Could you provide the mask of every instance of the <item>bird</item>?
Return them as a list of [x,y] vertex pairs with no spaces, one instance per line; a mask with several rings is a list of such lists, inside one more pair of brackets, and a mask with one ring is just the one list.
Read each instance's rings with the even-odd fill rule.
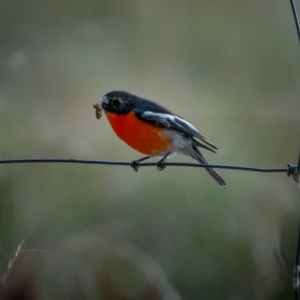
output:
[[[152,157],[160,157],[157,166],[158,170],[162,170],[166,167],[165,163],[166,159],[177,154],[185,155],[195,160],[201,164],[208,164],[199,149],[199,147],[215,153],[219,149],[201,135],[195,127],[186,120],[160,105],[152,101],[137,96],[124,91],[113,91],[104,95],[101,102],[95,105],[97,118],[101,118],[101,114],[97,116],[97,108],[101,107],[104,111],[107,118],[113,130],[119,138],[134,149],[147,156],[137,160],[132,161],[131,166],[133,170],[138,171],[140,162]],[[204,167],[211,177],[221,186],[227,185],[220,175],[211,167]]]

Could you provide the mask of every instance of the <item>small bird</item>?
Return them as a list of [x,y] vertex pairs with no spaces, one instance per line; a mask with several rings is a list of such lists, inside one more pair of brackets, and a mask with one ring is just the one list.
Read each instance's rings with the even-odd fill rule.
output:
[[[138,97],[127,92],[121,91],[112,91],[103,96],[101,104],[95,104],[97,118],[101,117],[100,110],[103,109],[112,128],[119,138],[131,147],[147,156],[132,162],[131,167],[138,172],[139,163],[151,157],[155,156],[162,157],[158,162],[157,167],[160,171],[165,168],[165,160],[173,155],[180,154],[190,157],[201,164],[207,164],[207,162],[198,148],[199,147],[215,153],[218,148],[211,143],[200,134],[195,127],[185,120],[162,106],[152,101]],[[213,168],[207,167],[205,169],[220,186],[224,186],[227,184]]]

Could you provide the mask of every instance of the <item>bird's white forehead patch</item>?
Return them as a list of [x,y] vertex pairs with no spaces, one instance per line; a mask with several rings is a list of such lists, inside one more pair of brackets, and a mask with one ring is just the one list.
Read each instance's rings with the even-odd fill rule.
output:
[[102,102],[107,104],[108,102],[108,98],[105,94],[102,98]]
[[177,124],[178,126],[183,127],[184,127],[183,125],[178,122],[178,119],[182,124],[183,122],[186,126],[187,127],[197,132],[199,131],[191,124],[185,120],[177,116],[168,114],[160,113],[156,113],[148,111],[145,111],[143,114],[143,116],[148,117],[153,117],[153,119],[160,119],[168,121],[168,119]]

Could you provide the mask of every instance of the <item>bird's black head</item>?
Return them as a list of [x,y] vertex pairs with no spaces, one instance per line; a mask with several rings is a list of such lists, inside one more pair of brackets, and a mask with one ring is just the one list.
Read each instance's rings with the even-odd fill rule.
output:
[[101,106],[106,113],[126,114],[132,111],[135,113],[144,112],[148,111],[156,113],[162,113],[173,114],[169,110],[152,101],[136,96],[127,92],[121,91],[112,91],[103,96]]
[[133,106],[133,99],[132,99],[134,96],[126,92],[120,91],[112,91],[103,96],[102,100],[101,105],[105,112],[109,112],[119,114],[126,114],[132,110]]

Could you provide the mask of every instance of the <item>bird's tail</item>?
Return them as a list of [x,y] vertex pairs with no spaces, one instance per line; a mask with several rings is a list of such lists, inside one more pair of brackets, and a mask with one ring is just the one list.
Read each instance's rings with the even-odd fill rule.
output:
[[[202,154],[194,143],[192,147],[189,147],[188,155],[197,161],[201,164],[208,164],[208,163]],[[224,180],[222,178],[214,169],[209,167],[205,167],[205,169],[214,180],[221,186],[225,186],[226,184]]]

